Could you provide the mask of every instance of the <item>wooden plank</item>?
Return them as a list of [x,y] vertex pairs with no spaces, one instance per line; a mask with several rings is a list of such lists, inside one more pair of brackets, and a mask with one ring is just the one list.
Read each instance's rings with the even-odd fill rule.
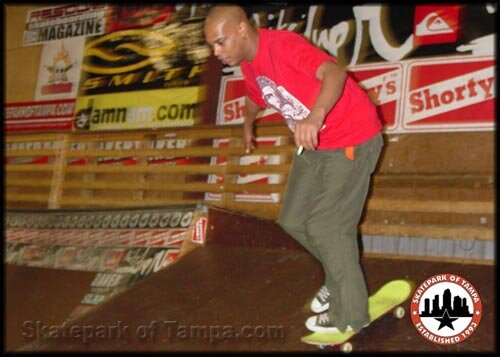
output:
[[56,156],[58,153],[58,149],[50,149],[34,150],[30,150],[24,149],[22,150],[7,150],[6,152],[6,156],[9,157],[33,157],[46,156]]
[[123,166],[99,165],[67,166],[66,173],[115,173],[119,174],[124,173],[153,173],[176,174],[216,174],[221,175],[225,172],[237,174],[274,173],[287,173],[290,169],[290,164],[278,165],[229,165],[221,166],[205,164],[191,164],[187,165],[139,165]]
[[448,225],[444,224],[440,225],[427,225],[393,224],[371,223],[365,222],[360,225],[360,232],[364,235],[377,235],[403,237],[415,237],[434,238],[453,239],[476,240],[494,240],[494,229],[475,226],[466,226]]
[[48,141],[52,141],[57,142],[60,138],[60,134],[48,133],[39,133],[35,134],[31,133],[17,133],[13,135],[9,135],[5,136],[5,143],[24,142],[31,142]]
[[402,211],[407,212],[438,212],[461,213],[488,214],[492,214],[494,211],[494,202],[475,201],[433,200],[425,200],[383,199],[370,199],[367,203],[367,209],[372,210]]
[[62,188],[67,189],[90,189],[113,190],[150,190],[159,191],[182,192],[239,192],[243,191],[265,193],[283,192],[285,185],[281,184],[237,184],[225,183],[221,184],[199,183],[188,183],[152,182],[121,182],[117,181],[91,182],[74,181],[65,181]]
[[31,194],[11,193],[7,192],[5,197],[7,202],[13,202],[17,201],[22,202],[30,202],[47,203],[49,198],[49,194]]
[[[67,156],[72,158],[83,157],[144,157],[153,156],[188,157],[226,156],[244,156],[243,147],[216,148],[211,146],[206,146],[204,147],[195,147],[179,149],[145,149],[138,151],[134,149],[128,150],[113,150],[91,149],[83,151],[73,150],[75,151],[69,151]],[[289,153],[294,152],[295,147],[291,146],[263,146],[255,149],[250,155],[268,155]]]
[[45,172],[52,171],[53,169],[53,164],[6,164],[8,165],[4,165],[4,170],[7,172]]
[[44,179],[36,178],[28,179],[24,178],[20,179],[19,178],[13,179],[9,179],[7,176],[6,181],[6,187],[50,187],[52,183],[52,179]]
[[367,258],[388,259],[401,260],[405,261],[409,260],[413,261],[417,261],[436,262],[436,261],[449,263],[472,264],[490,266],[494,266],[495,264],[494,260],[478,259],[467,258],[457,257],[443,257],[416,255],[407,255],[399,254],[383,253],[363,252],[363,256]]
[[147,198],[135,201],[129,199],[111,198],[103,198],[95,197],[89,198],[77,196],[63,196],[61,202],[61,207],[79,206],[80,207],[133,207],[179,205],[189,205],[201,203],[201,200],[183,199],[157,199]]
[[[105,133],[73,133],[71,142],[81,142],[125,140],[137,140],[164,139],[211,139],[236,137],[239,138],[242,136],[242,125],[221,126],[209,125],[197,125],[196,127],[176,128],[163,129],[152,132],[136,131],[128,131],[120,132],[120,131]],[[292,136],[293,134],[285,124],[281,123],[260,123],[256,125],[256,132],[257,136]]]

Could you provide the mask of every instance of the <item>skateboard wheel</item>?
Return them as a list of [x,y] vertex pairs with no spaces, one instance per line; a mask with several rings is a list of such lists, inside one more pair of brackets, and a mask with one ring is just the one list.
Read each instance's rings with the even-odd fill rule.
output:
[[139,228],[145,228],[147,225],[150,218],[150,214],[148,213],[144,213],[141,217],[139,223]]
[[67,229],[65,228],[69,228],[71,217],[72,216],[66,215],[65,215],[63,220],[62,223],[62,228]]
[[121,219],[119,225],[120,228],[127,228],[128,225],[130,220],[130,214],[125,214]]
[[345,342],[347,343],[343,343],[340,348],[341,352],[346,353],[348,353],[352,352],[353,349],[353,345],[349,342]]
[[399,306],[395,308],[393,312],[395,318],[396,317],[397,319],[401,319],[403,318],[405,314],[405,309],[401,306]]
[[180,222],[182,228],[188,228],[191,223],[193,216],[193,212],[188,212],[184,214],[181,220],[181,224]]
[[156,228],[157,225],[160,220],[160,215],[161,214],[156,213],[152,214],[148,224],[149,229],[150,228]]
[[71,216],[69,223],[69,228],[77,228],[77,225],[79,217],[78,215],[73,215],[75,216]]
[[162,215],[159,222],[159,226],[160,228],[164,228],[168,226],[170,219],[170,213],[167,213]]
[[118,228],[120,222],[122,217],[121,214],[117,214],[113,216],[110,226],[112,227],[110,228]]
[[96,216],[92,225],[93,228],[101,228],[101,225],[103,221],[104,217],[104,216],[100,214]]
[[112,216],[111,215],[107,215],[105,216],[104,216],[101,227],[104,228],[108,228],[111,222],[112,218]]
[[46,216],[40,216],[39,223],[39,228],[45,229],[46,228],[48,223],[48,218],[50,217]]
[[84,228],[85,223],[87,218],[85,215],[83,215],[79,217],[77,223],[77,228]]
[[133,215],[132,216],[129,222],[129,228],[136,228],[139,222],[140,218],[140,214],[137,213]]
[[170,227],[172,228],[176,228],[179,224],[181,220],[182,216],[183,215],[179,212],[176,212],[172,214],[170,221]]
[[61,215],[57,215],[59,216],[56,216],[56,219],[54,223],[53,228],[54,228],[58,229],[63,228],[63,224],[65,216]]
[[84,226],[86,229],[90,229],[92,227],[95,217],[94,215],[90,215],[86,218]]

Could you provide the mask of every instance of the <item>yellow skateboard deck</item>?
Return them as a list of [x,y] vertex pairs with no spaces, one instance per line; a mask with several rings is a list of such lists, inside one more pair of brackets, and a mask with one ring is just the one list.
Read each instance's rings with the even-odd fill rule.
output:
[[[408,299],[414,289],[414,284],[408,280],[394,280],[385,284],[375,293],[369,297],[368,302],[370,319],[371,323],[395,308],[394,315],[398,318],[403,318],[405,310],[399,305]],[[341,333],[335,333],[315,332],[301,338],[301,341],[307,344],[317,345],[321,347],[334,346],[341,346],[341,350],[349,353],[352,349],[352,345],[347,341],[358,332],[352,331]]]

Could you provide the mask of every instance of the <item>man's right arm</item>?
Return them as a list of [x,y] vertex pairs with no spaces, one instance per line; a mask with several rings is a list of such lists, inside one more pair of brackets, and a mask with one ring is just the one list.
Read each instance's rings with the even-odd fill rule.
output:
[[243,142],[245,154],[249,154],[255,147],[254,123],[256,119],[257,115],[261,109],[256,103],[247,96],[245,98],[245,115],[243,127]]

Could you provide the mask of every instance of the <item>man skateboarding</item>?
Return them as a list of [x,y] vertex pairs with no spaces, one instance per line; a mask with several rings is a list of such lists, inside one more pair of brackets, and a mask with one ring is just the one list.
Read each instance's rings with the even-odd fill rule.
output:
[[[335,58],[316,48],[300,35],[288,31],[253,28],[241,6],[222,5],[211,8],[206,18],[204,29],[206,39],[215,54],[226,66],[240,65],[247,89],[245,121],[243,127],[244,151],[249,154],[254,147],[254,122],[260,109],[268,107],[283,108],[296,108],[297,116],[293,110],[282,113],[294,134],[295,145],[305,150],[294,158],[279,220],[280,226],[320,261],[325,273],[325,287],[320,290],[312,307],[315,312],[323,312],[307,320],[309,330],[333,332],[349,329],[357,331],[369,323],[367,290],[360,264],[357,240],[357,228],[365,202],[372,174],[375,169],[383,143],[381,132],[382,127],[374,105],[366,94],[337,62]],[[279,106],[272,102],[267,102],[269,87],[282,101]]]

